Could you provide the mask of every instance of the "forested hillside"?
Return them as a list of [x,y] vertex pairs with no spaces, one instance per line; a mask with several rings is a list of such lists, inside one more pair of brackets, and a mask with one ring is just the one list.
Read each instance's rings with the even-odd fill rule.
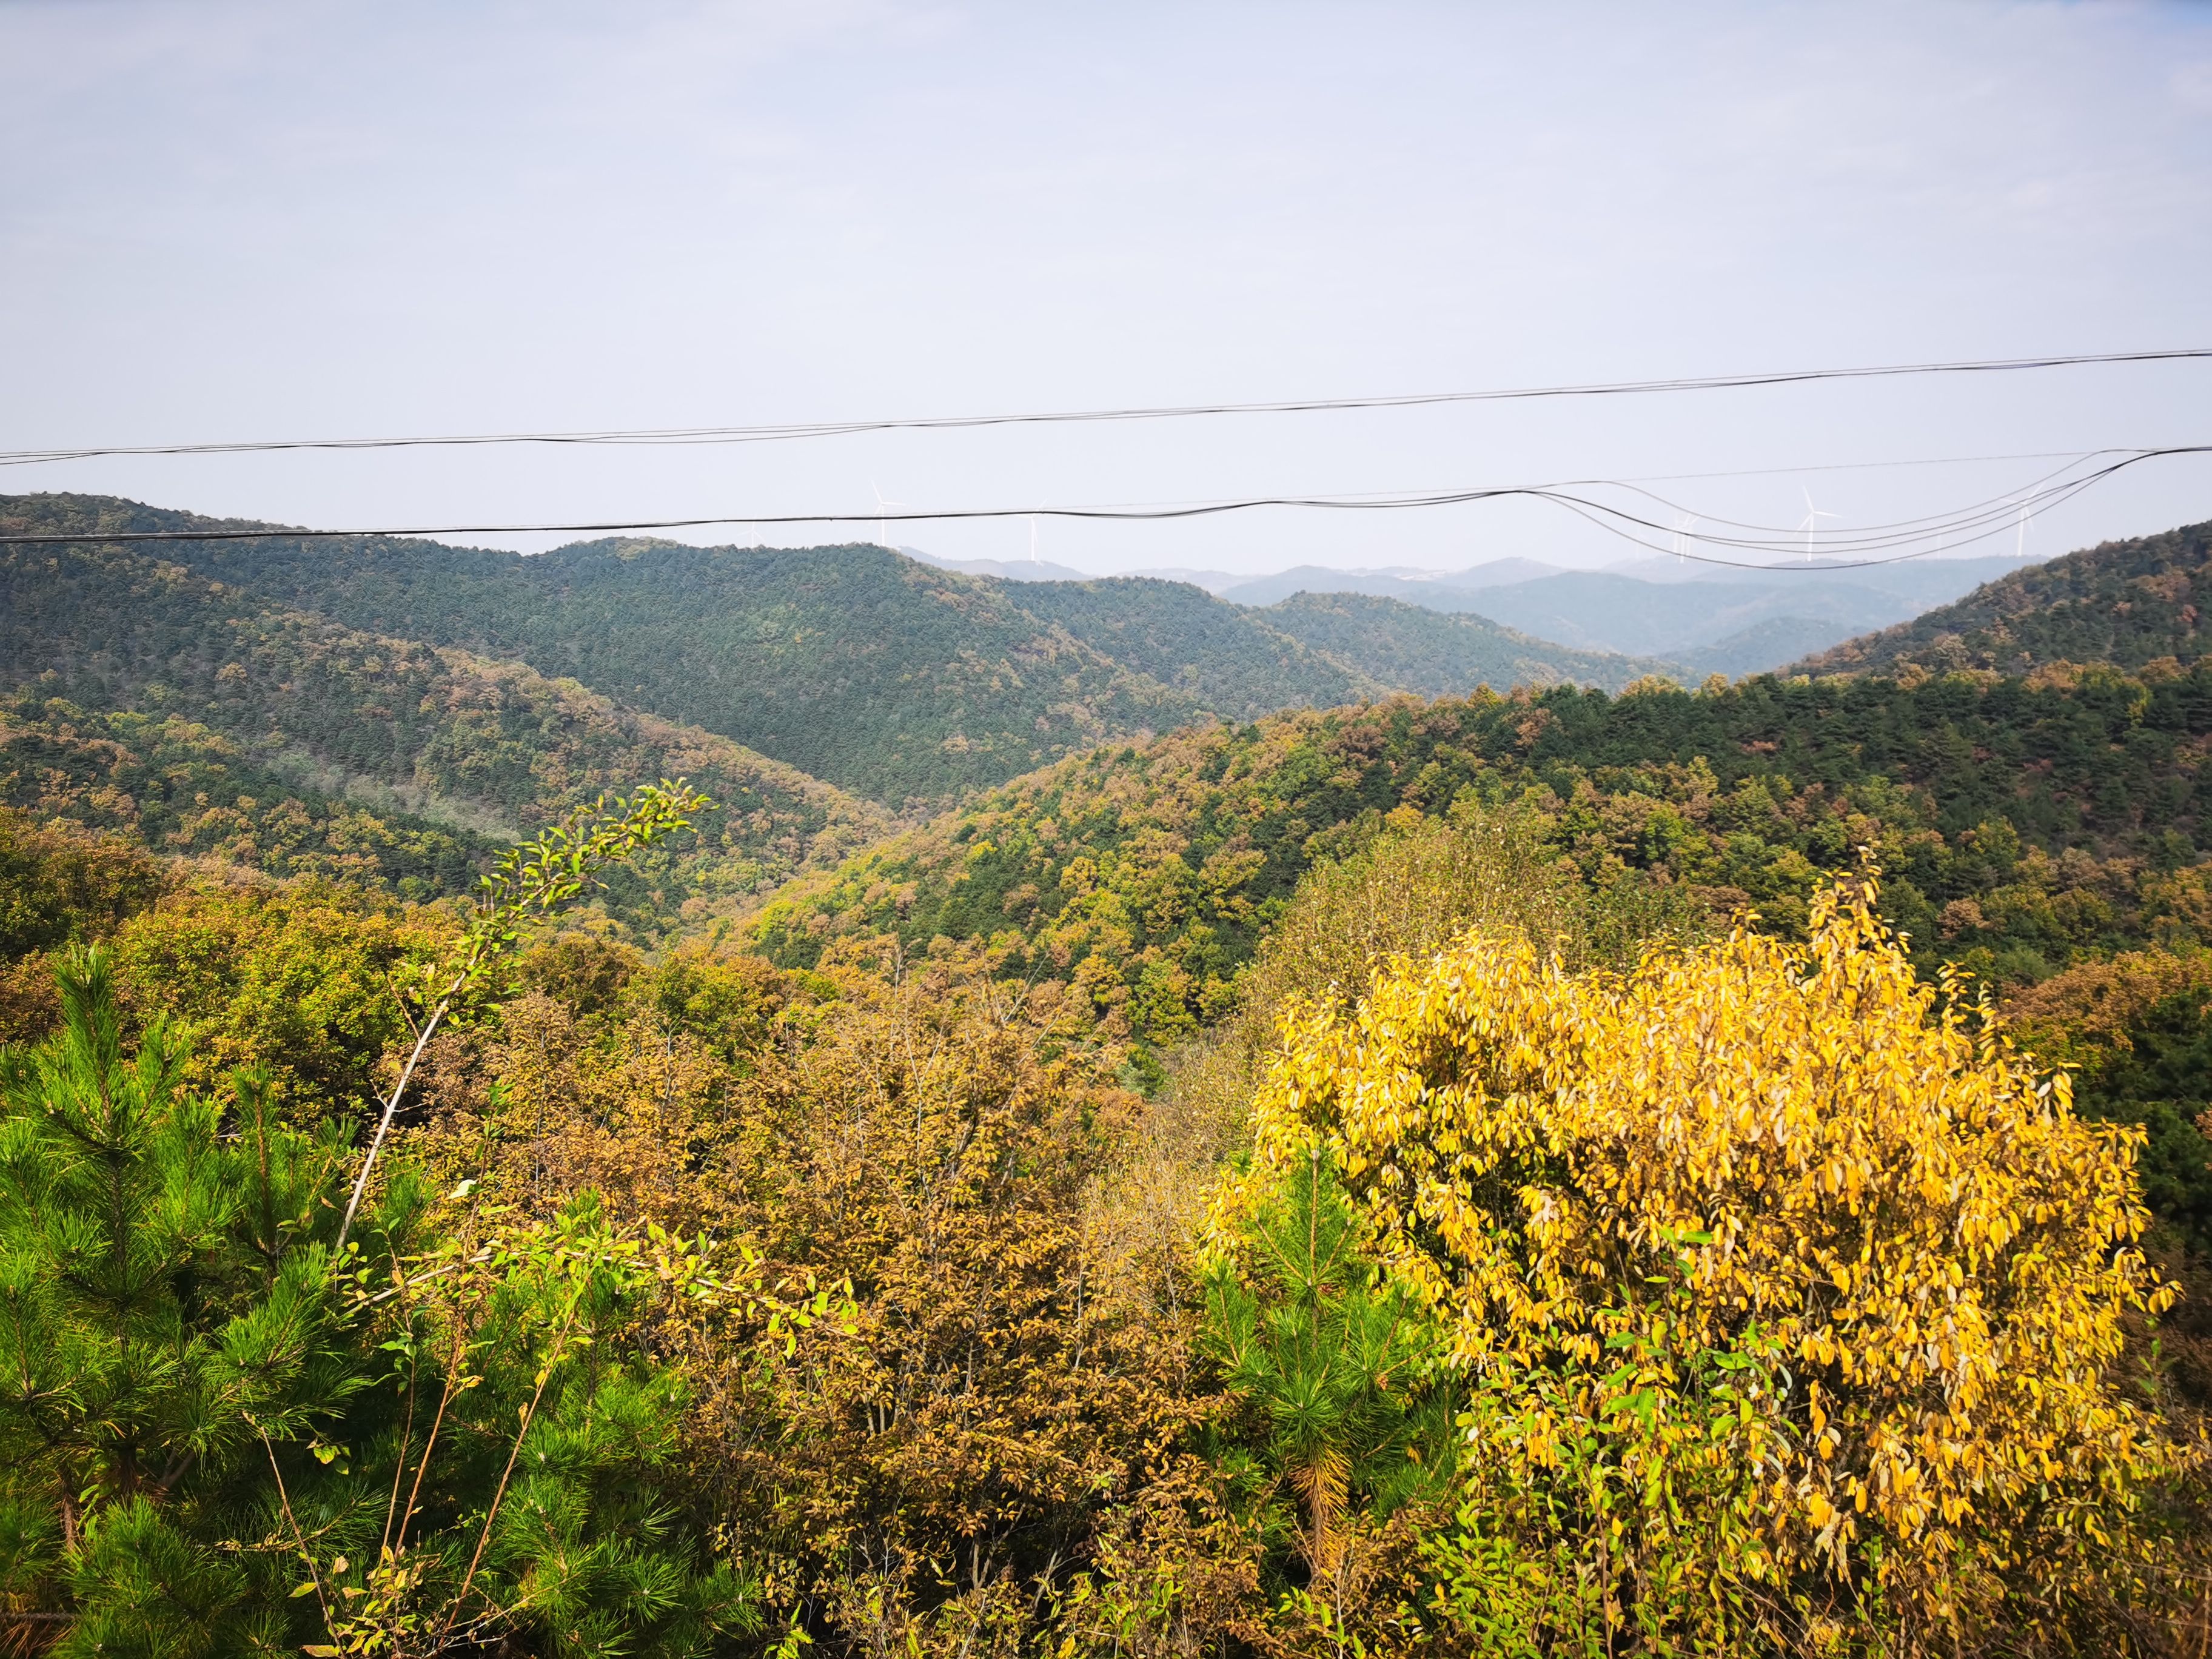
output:
[[2141,538],[2110,542],[2003,576],[1957,602],[1804,659],[1796,670],[1812,673],[1896,672],[1909,663],[1930,672],[1967,667],[2021,675],[2053,664],[2106,662],[2136,668],[2166,658],[2192,664],[2201,654],[2200,611],[2212,593],[2212,522]]
[[1547,685],[1569,681],[1617,690],[1643,674],[1680,674],[1685,671],[1674,663],[1568,649],[1496,624],[1478,615],[1443,613],[1389,599],[1360,595],[1299,593],[1260,612],[1272,628],[1339,660],[1355,664],[1385,686],[1426,696],[1462,695],[1485,684],[1501,691],[1522,685]]
[[[526,928],[434,1043],[416,1035],[453,966],[541,907],[496,902],[474,924],[312,882],[254,889],[154,881],[130,850],[0,822],[0,877],[38,901],[44,946],[5,966],[12,1047],[0,1068],[0,1510],[9,1527],[0,1618],[91,1651],[209,1659],[258,1649],[465,1655],[490,1632],[513,1650],[691,1656],[1324,1656],[1408,1651],[1834,1656],[2077,1653],[2103,1632],[2182,1624],[2203,1577],[2202,1339],[2169,1310],[2172,1231],[2140,1251],[2147,1189],[2166,1230],[2203,1212],[2203,1156],[2077,1117],[2037,1062],[1937,1000],[1851,885],[1816,893],[1789,938],[1702,929],[1644,874],[1585,882],[1536,817],[1462,797],[1447,817],[1344,818],[1336,860],[1265,900],[1277,943],[1162,1075],[1101,977],[951,939],[835,939],[802,970],[701,944],[650,957],[592,933]],[[1202,751],[1200,772],[1327,811],[1387,798],[1397,707]],[[1069,887],[1100,933],[1198,894],[1074,860]],[[1911,1431],[1950,1398],[1908,1310],[1932,1289],[1959,1361],[1991,1381],[1932,1450]],[[2113,1056],[2148,1024],[2132,997],[2040,1009]],[[2124,1108],[2190,1051],[2180,1031],[2097,1074]],[[2166,971],[2156,1021],[2203,1031],[2203,979]],[[428,1049],[388,1137],[375,1104],[404,1055]],[[1248,886],[1232,854],[1213,872],[1225,915]],[[1182,787],[1200,826],[1241,802]],[[1091,781],[1100,813],[1152,797]]]
[[706,732],[627,709],[572,682],[551,680],[523,665],[342,627],[125,549],[73,547],[0,550],[0,799],[38,815],[129,831],[160,852],[208,854],[274,873],[317,873],[386,884],[410,896],[465,890],[483,854],[598,796],[678,774],[705,781],[721,807],[693,842],[655,866],[657,887],[629,872],[620,904],[636,921],[727,901],[857,847],[887,827],[880,810]]
[[[0,557],[1,741],[0,1108],[0,1624],[94,1652],[552,1653],[1329,1659],[1348,1653],[2076,1656],[2189,1625],[2203,1602],[2212,1300],[2212,664],[1867,675],[1376,697],[1090,744],[915,825],[735,744],[524,663],[330,618],[189,564],[96,543]],[[854,550],[862,586],[1028,636],[1168,708],[1327,683],[1356,648],[1401,678],[1558,661],[1490,625],[1355,598],[1286,601],[1279,628],[1171,584],[1039,584],[1039,607]],[[641,605],[623,547],[575,550],[556,606],[605,621]],[[454,592],[527,632],[540,599],[494,556],[458,555]],[[669,772],[717,799],[656,792],[495,857],[547,817]],[[350,567],[377,605],[422,599],[437,550]],[[719,553],[683,565],[710,596],[740,565]],[[1998,1042],[1963,965],[2016,1013]]]
[[[1205,715],[1240,720],[1285,707],[1333,705],[1407,685],[1387,672],[1407,650],[1389,640],[1346,640],[1343,653],[1319,650],[1256,613],[1184,585],[1137,579],[1084,583],[1008,583],[939,570],[873,547],[704,549],[637,539],[577,544],[533,558],[411,540],[272,539],[165,544],[162,556],[228,587],[365,631],[525,662],[545,675],[572,678],[617,702],[714,732],[896,810],[948,800],[1101,742],[1165,731]],[[220,522],[96,496],[0,497],[0,520],[20,532],[225,527]],[[1464,691],[1508,663],[1545,682],[1583,678],[1618,687],[1644,667],[1527,641],[1506,658],[1483,642],[1459,657]],[[1452,659],[1417,644],[1431,679],[1449,681]]]
[[1784,931],[1798,927],[1818,872],[1848,866],[1866,846],[1888,872],[1883,905],[1926,964],[1959,958],[2008,983],[2031,983],[2077,959],[2153,940],[2212,940],[2212,895],[2198,859],[2212,847],[2212,671],[2130,677],[2105,669],[2034,684],[1964,674],[1919,682],[1756,680],[1693,692],[1654,686],[1618,697],[1568,688],[1425,703],[1410,699],[1188,731],[1142,747],[1097,750],[1019,781],[780,894],[757,926],[763,946],[782,961],[811,961],[827,937],[891,932],[917,947],[937,935],[1011,944],[1014,971],[1071,974],[1144,1033],[1172,1037],[1218,1012],[1270,917],[1314,861],[1354,849],[1396,815],[1438,814],[1459,799],[1534,809],[1550,844],[1599,886],[1626,881],[1725,916],[1748,905]]

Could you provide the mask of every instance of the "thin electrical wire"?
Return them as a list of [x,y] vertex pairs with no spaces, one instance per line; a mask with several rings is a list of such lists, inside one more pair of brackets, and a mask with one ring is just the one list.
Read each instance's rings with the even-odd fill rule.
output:
[[[1541,500],[1569,509],[1624,540],[1698,562],[1737,568],[1823,572],[1895,564],[1990,538],[2034,516],[2131,467],[2152,459],[2212,453],[2212,444],[2166,447],[2129,452],[2100,467],[1991,504],[1983,502],[1912,533],[1794,532],[1749,538],[1678,531],[1610,504],[1546,486],[1505,486],[1437,492],[1382,499],[1325,495],[1255,497],[1184,505],[1146,507],[1032,507],[822,514],[726,515],[653,520],[333,530],[268,527],[0,535],[0,546],[119,544],[288,539],[300,540],[421,538],[466,535],[601,534],[742,526],[945,522],[1043,517],[1067,520],[1142,522],[1185,520],[1272,507],[1346,511],[1408,510],[1515,498]],[[1831,557],[1799,566],[1688,552],[1685,544],[1792,556],[1803,544],[1862,550],[1912,548],[1892,556],[1842,560]],[[1638,531],[1670,538],[1671,544],[1644,541]],[[1637,491],[1666,506],[1676,506],[1649,492]]]
[[1771,372],[1478,391],[966,416],[893,418],[744,426],[331,439],[302,439],[49,448],[0,452],[0,465],[10,466],[118,457],[189,456],[300,451],[354,451],[506,445],[577,446],[675,446],[780,441],[895,431],[968,429],[1006,426],[1129,422],[1224,416],[1347,411],[1565,398],[1594,398],[1787,386],[1817,382],[1941,374],[1978,374],[2087,366],[2212,359],[2212,347]]
[[[1619,478],[1563,478],[1547,481],[1540,488],[1562,489],[1601,485],[1626,489],[1656,483],[1707,481],[1897,468],[1990,464],[2021,460],[2060,459],[2079,464],[2102,455],[2128,454],[2149,447],[2117,446],[2087,451],[2027,452],[1966,456],[1804,465],[1659,475],[1637,475]],[[1331,494],[1331,500],[1348,501],[1450,493],[1456,486],[1421,483]],[[1103,505],[1156,507],[1207,504],[1219,498],[1199,497],[1139,502],[1106,503]],[[1802,535],[1802,528],[1775,526],[1768,529]],[[2017,492],[2008,492],[1995,500],[2011,501]]]
[[[1579,477],[1555,479],[1528,488],[1545,490],[1601,488],[1625,490],[1682,514],[1689,511],[1686,505],[1640,486],[1650,483],[1753,477],[1872,468],[2026,459],[2063,459],[2068,465],[1979,502],[1917,519],[1860,527],[1859,535],[1873,531],[1899,532],[1923,526],[1945,526],[1963,513],[2016,507],[2024,495],[2100,456],[2133,454],[2136,449],[2112,447],[2087,452],[2045,452],[1912,461],[1850,463],[1802,467],[1766,468],[1623,478]],[[1460,493],[1455,486],[1403,486],[1393,489],[1333,493],[1328,499],[1333,504],[1354,505],[1369,500],[1387,505],[1401,497],[1449,496]],[[1802,544],[1805,526],[1764,525],[1704,514],[1701,521],[1787,539],[1793,548]],[[1212,505],[1218,497],[1164,501],[1109,503],[1108,507],[1152,507]],[[1830,538],[1842,532],[1824,530],[1820,535]]]
[[1615,481],[1626,484],[1741,478],[1845,471],[1988,464],[2022,460],[2063,459],[2083,460],[2101,454],[2129,453],[2129,447],[2113,447],[2089,451],[2026,452],[2008,453],[1778,466],[1662,475],[1639,475]]
[[[2010,490],[1964,507],[1911,519],[1861,526],[1849,534],[1862,538],[1878,535],[1905,534],[1924,527],[1953,522],[1961,515],[1991,511],[2009,512],[2036,490],[2050,485],[2075,468],[2101,455],[2127,453],[2124,450],[2107,449],[2079,454],[2064,465]],[[1605,486],[1624,489],[1680,512],[1688,512],[1686,506],[1642,487],[1633,480],[1561,480],[1554,488]],[[1806,526],[1765,525],[1705,515],[1708,521],[1725,527],[1760,532],[1766,536],[1802,538]],[[1828,532],[1824,534],[1833,538],[1845,532]]]

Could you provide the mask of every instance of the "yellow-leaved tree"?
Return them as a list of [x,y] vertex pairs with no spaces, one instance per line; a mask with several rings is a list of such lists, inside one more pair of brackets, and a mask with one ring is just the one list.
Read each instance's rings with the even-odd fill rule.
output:
[[1444,1328],[1450,1363],[1473,1384],[1460,1528],[1434,1547],[1440,1604],[1495,1651],[1710,1650],[1743,1643],[1902,1652],[2068,1624],[2083,1584],[2127,1577],[2142,1558],[2130,1520],[2139,1491],[2177,1455],[2161,1423],[2118,1375],[2126,1319],[2158,1313],[2168,1300],[2135,1245],[2146,1221],[2133,1165],[2140,1133],[2077,1119],[2064,1075],[2042,1074],[1959,983],[1926,987],[1873,913],[1873,874],[1819,896],[1804,945],[1741,930],[1710,945],[1653,947],[1632,971],[1573,970],[1520,938],[1469,937],[1425,962],[1394,961],[1357,1007],[1293,1011],[1258,1107],[1253,1193],[1321,1146],[1364,1210],[1384,1274],[1413,1289]]

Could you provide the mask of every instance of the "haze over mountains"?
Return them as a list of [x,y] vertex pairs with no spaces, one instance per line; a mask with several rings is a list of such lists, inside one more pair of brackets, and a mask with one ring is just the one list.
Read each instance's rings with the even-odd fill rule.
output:
[[1425,577],[1305,567],[1225,587],[1222,597],[1247,605],[1270,605],[1295,592],[1354,592],[1390,598],[1437,611],[1475,613],[1534,636],[1582,648],[1670,659],[1698,676],[1717,671],[1732,676],[1766,671],[1859,635],[1899,623],[2021,567],[2018,558],[1996,556],[1918,561],[1867,568],[1827,568],[1819,562],[1742,569],[1644,558],[1599,571],[1566,571],[1522,558],[1502,559],[1455,573]]
[[[1600,570],[1571,570],[1516,556],[1490,561],[1455,572],[1339,568],[1308,564],[1255,578],[1215,571],[1161,571],[1144,574],[1191,583],[1236,605],[1267,609],[1299,594],[1365,595],[1446,613],[1473,614],[1533,637],[1583,651],[1662,659],[1690,676],[1758,673],[1820,652],[1858,635],[1892,627],[2034,562],[1999,555],[1838,568],[1826,560],[1744,569],[1662,558],[1637,558]],[[1076,569],[1048,561],[954,560],[906,547],[900,551],[938,568],[1024,582],[1092,580]]]

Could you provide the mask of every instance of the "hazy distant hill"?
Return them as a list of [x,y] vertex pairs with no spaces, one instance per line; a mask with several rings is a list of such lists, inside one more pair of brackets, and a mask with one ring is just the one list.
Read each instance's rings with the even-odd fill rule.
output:
[[1769,617],[1711,643],[1680,653],[1676,659],[1682,677],[1697,680],[1716,672],[1733,678],[1775,671],[1779,665],[1829,646],[1836,639],[1836,623],[1792,616]]
[[2020,674],[2047,664],[2107,662],[2133,668],[2166,657],[2188,664],[2203,655],[2202,611],[2212,600],[2212,522],[2143,538],[2111,542],[2005,575],[1960,599],[1896,626],[1851,640],[1796,665],[1800,672],[1888,672],[1908,661],[1934,670],[1972,666]]
[[1829,643],[1911,615],[1911,609],[1878,591],[1832,580],[1796,590],[1765,581],[1700,581],[1662,585],[1605,573],[1571,573],[1488,590],[1480,596],[1482,614],[1522,631],[1589,650],[1626,650],[1654,656],[1678,657],[1782,617],[1823,625]]
[[1767,670],[1861,633],[1900,622],[2019,567],[2010,557],[1914,561],[1863,568],[1790,562],[1746,570],[1646,557],[1602,571],[1563,571],[1526,559],[1505,559],[1427,579],[1306,567],[1227,588],[1223,596],[1243,604],[1272,605],[1295,592],[1352,592],[1391,598],[1431,611],[1479,615],[1532,636],[1589,651],[1672,659],[1697,676],[1717,671],[1734,676]]
[[[568,677],[620,703],[702,728],[894,808],[945,800],[1101,742],[1164,730],[1209,714],[1240,721],[1277,708],[1341,703],[1401,686],[1388,666],[1431,648],[1365,633],[1320,649],[1258,613],[1182,584],[1127,578],[1079,582],[1011,582],[940,570],[872,545],[790,550],[691,547],[645,539],[605,539],[530,556],[407,539],[282,537],[161,544],[159,556],[204,577],[343,626],[525,663],[545,676]],[[245,527],[96,496],[0,497],[0,517],[62,531]],[[1514,648],[1519,678],[1619,684],[1644,669],[1522,641]],[[1406,617],[1407,629],[1431,630],[1425,617]]]
[[937,568],[1017,581],[1085,581],[1091,579],[1086,573],[1043,560],[953,559],[937,556],[917,549],[903,547],[896,550],[905,556]]
[[1603,653],[1576,652],[1523,635],[1472,614],[1449,614],[1368,595],[1300,593],[1261,612],[1271,626],[1341,660],[1354,663],[1382,684],[1429,696],[1462,696],[1485,684],[1496,690],[1575,681],[1614,691],[1647,673],[1679,678],[1684,671],[1676,664]]
[[1661,556],[1641,557],[1611,566],[1605,574],[1662,584],[1710,581],[1761,584],[1796,591],[1832,584],[1875,591],[1917,611],[1951,601],[1993,580],[2040,562],[2039,559],[2023,560],[2008,554],[1970,556],[1912,556],[1885,563],[1845,563],[1825,560],[1785,560],[1759,567],[1720,566]]
[[1341,570],[1307,565],[1223,587],[1220,597],[1244,605],[1269,606],[1297,593],[1355,593],[1393,599],[1443,611],[1473,608],[1463,596],[1492,587],[1558,574],[1557,568],[1524,558],[1510,557],[1479,565],[1461,572],[1431,577],[1410,576],[1391,572]]

